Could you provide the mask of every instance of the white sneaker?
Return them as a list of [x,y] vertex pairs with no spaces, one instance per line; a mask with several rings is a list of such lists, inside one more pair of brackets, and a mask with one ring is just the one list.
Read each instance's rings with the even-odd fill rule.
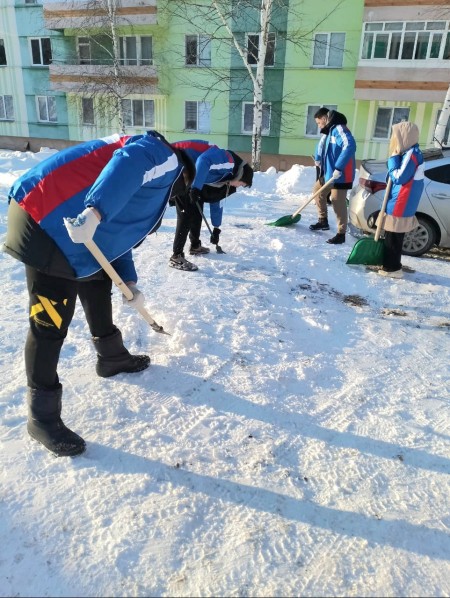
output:
[[383,269],[381,269],[377,271],[378,274],[385,277],[390,277],[396,279],[404,278],[403,277],[403,273],[402,269],[400,269],[396,271],[387,271]]

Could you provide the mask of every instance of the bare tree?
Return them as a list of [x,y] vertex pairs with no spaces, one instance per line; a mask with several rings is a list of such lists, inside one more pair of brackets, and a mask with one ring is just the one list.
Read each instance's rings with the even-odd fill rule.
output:
[[[244,69],[240,88],[244,97],[250,84],[253,109],[252,147],[252,161],[254,169],[259,170],[261,162],[261,146],[263,130],[263,118],[264,106],[263,99],[266,80],[266,59],[270,45],[270,32],[276,33],[277,39],[296,46],[301,51],[308,53],[315,29],[340,7],[345,0],[338,0],[331,9],[325,11],[317,22],[310,26],[289,31],[279,28],[278,23],[284,21],[289,8],[291,21],[295,10],[286,0],[214,0],[210,3],[199,0],[166,0],[163,10],[171,17],[175,17],[196,31],[207,35],[220,46],[219,52],[231,54],[233,47],[241,59]],[[209,67],[205,68],[205,98],[213,94],[223,93],[232,89],[232,77],[239,78],[235,72],[231,75],[218,68]],[[247,39],[242,27],[243,22],[255,34],[251,40]],[[302,23],[302,15],[297,12],[296,19],[298,23]],[[201,82],[197,78],[195,85],[201,89]],[[283,102],[283,109],[286,110],[287,102]]]
[[[65,0],[67,2],[49,5],[48,18],[52,27],[63,27],[63,20],[68,16],[60,17],[57,8],[60,6],[74,11],[70,28],[75,35],[73,39],[83,39],[86,56],[81,56],[78,48],[73,47],[69,60],[73,80],[69,87],[63,86],[62,90],[74,93],[75,101],[80,96],[95,100],[97,109],[109,121],[116,118],[120,131],[124,133],[126,117],[123,100],[131,94],[154,93],[155,80],[147,67],[140,67],[138,59],[131,61],[124,57],[117,28],[123,33],[125,27],[129,33],[133,33],[133,24],[120,14],[121,0]],[[51,69],[56,79],[67,71],[66,60],[59,62],[55,56]]]

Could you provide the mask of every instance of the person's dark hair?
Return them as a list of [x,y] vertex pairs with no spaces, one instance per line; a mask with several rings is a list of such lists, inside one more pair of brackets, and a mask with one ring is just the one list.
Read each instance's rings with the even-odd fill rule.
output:
[[169,144],[171,148],[177,156],[178,160],[183,166],[183,170],[186,177],[190,186],[195,178],[196,172],[195,165],[189,157],[185,150],[178,148],[173,145]]
[[318,109],[314,115],[314,118],[321,118],[328,115],[329,111],[329,109],[325,107],[322,107]]
[[245,162],[243,169],[243,173],[240,179],[243,183],[245,183],[247,187],[251,187],[252,185],[254,172],[252,167],[251,167],[246,163]]

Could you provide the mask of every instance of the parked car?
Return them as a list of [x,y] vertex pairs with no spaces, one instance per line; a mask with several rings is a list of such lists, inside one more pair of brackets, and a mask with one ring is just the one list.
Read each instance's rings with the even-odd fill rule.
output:
[[[450,149],[431,148],[423,150],[425,175],[423,193],[416,214],[419,224],[416,229],[405,235],[403,247],[403,253],[411,256],[419,256],[426,252],[435,245],[446,248],[450,247]],[[356,236],[374,234],[376,229],[376,219],[381,208],[386,186],[387,162],[369,159],[362,161],[359,171],[359,182],[351,191],[349,197],[349,231]]]

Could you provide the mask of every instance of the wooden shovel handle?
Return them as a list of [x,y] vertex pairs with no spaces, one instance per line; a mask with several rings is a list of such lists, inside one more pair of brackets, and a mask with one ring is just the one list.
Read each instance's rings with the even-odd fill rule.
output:
[[[115,285],[119,288],[127,300],[132,300],[134,296],[132,292],[109,262],[103,253],[93,240],[85,243],[86,248],[88,249],[111,279]],[[163,327],[157,324],[157,323],[143,306],[137,309],[142,316],[156,332],[168,333],[164,332]]]
[[303,211],[304,208],[323,191],[327,188],[330,187],[334,180],[335,179],[331,178],[308,199],[298,210],[291,215],[291,218],[294,218]]
[[391,189],[392,185],[392,179],[389,177],[386,188],[382,205],[378,218],[378,222],[374,240],[376,242],[379,240],[383,226],[383,221],[387,203]]

